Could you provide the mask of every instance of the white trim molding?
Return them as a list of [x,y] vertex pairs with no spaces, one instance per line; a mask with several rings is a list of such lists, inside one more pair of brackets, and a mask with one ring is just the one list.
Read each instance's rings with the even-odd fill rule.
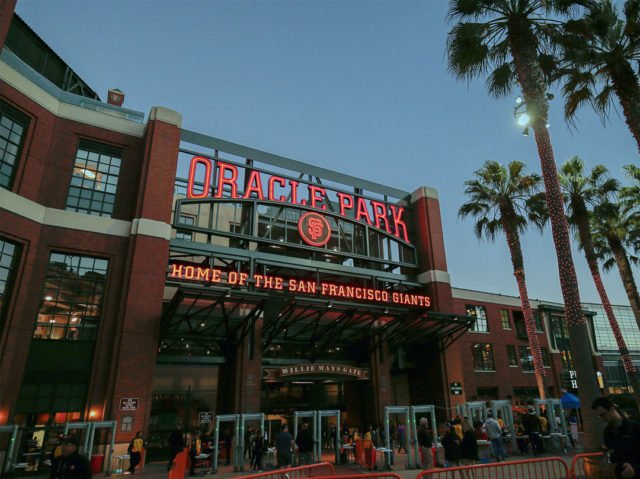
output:
[[426,284],[437,282],[450,284],[450,276],[447,271],[437,270],[431,270],[424,272],[420,273],[417,277],[418,282]]

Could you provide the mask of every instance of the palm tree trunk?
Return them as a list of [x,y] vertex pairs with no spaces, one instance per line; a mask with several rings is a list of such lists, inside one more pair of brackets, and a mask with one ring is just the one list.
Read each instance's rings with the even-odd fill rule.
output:
[[638,78],[630,64],[626,61],[617,61],[616,63],[607,63],[607,68],[610,72],[613,89],[617,96],[621,104],[627,125],[635,140],[640,151],[640,85],[638,82]]
[[526,285],[522,251],[518,233],[513,223],[508,220],[516,215],[512,208],[504,207],[501,215],[505,219],[504,228],[511,256],[512,263],[520,295],[521,302],[530,349],[533,359],[534,367],[539,393],[541,399],[547,399],[546,385],[544,379],[545,372],[534,319],[531,308]]
[[618,239],[609,235],[607,239],[609,246],[614,255],[619,272],[635,318],[638,325],[640,328],[640,297],[632,272],[628,257],[622,245]]
[[578,219],[578,231],[585,256],[603,307],[616,341],[621,356],[625,371],[630,381],[638,407],[640,407],[640,381],[638,376],[638,372],[633,363],[632,359],[612,308],[605,288],[600,275],[597,258],[594,251],[592,239],[588,221],[586,216],[580,216]]

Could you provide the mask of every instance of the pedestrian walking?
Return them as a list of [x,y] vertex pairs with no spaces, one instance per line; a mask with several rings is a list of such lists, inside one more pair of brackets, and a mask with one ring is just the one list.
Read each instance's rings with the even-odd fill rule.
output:
[[53,459],[50,469],[49,479],[91,479],[91,471],[88,459],[84,456],[78,453],[78,440],[74,437],[69,437],[63,440],[61,454]]
[[298,448],[299,465],[308,465],[312,464],[313,439],[308,423],[305,422],[301,424],[301,428],[295,440],[295,442]]
[[281,431],[276,437],[277,463],[278,468],[286,467],[290,466],[292,462],[291,457],[291,452],[295,446],[294,438],[288,431],[288,424],[283,424]]
[[505,460],[505,455],[503,443],[502,438],[502,429],[497,421],[493,417],[492,411],[487,414],[488,418],[484,425],[487,435],[491,443],[493,451],[495,457],[497,462],[501,462]]
[[418,443],[422,458],[422,468],[426,470],[433,469],[434,466],[433,461],[432,449],[433,443],[433,436],[431,432],[428,428],[428,421],[426,417],[422,417],[419,421],[419,427],[417,433]]
[[174,460],[177,455],[185,449],[185,443],[181,425],[177,424],[174,430],[170,434],[168,438],[168,443],[170,450],[170,456],[168,465],[166,470],[171,470],[174,464]]
[[252,470],[260,472],[262,469],[262,458],[265,451],[267,450],[265,438],[262,429],[261,429],[254,435],[254,439],[252,445],[252,461],[251,466]]
[[131,474],[135,474],[135,470],[137,466],[141,461],[143,449],[146,447],[146,442],[142,436],[141,431],[137,431],[135,436],[130,442],[128,449],[128,453],[130,457],[130,465],[128,470]]
[[449,466],[450,467],[457,467],[461,465],[461,447],[460,445],[461,441],[453,426],[450,426],[447,430],[441,441],[443,447],[445,451],[445,459]]

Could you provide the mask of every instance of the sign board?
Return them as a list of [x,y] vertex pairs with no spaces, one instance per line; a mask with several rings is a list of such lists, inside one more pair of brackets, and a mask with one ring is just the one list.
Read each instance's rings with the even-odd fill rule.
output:
[[263,379],[269,379],[282,378],[292,376],[316,376],[320,375],[347,376],[354,377],[360,379],[369,379],[368,375],[369,371],[365,369],[351,366],[336,364],[313,363],[315,364],[303,364],[287,366],[275,369],[268,368],[263,371],[267,374]]
[[134,411],[138,410],[139,404],[139,399],[137,398],[120,398],[119,405],[119,410],[124,411]]
[[570,370],[569,372],[570,378],[571,388],[576,389],[578,388],[577,376],[577,372],[574,370]]
[[212,423],[213,421],[214,412],[200,412],[199,415],[199,423],[203,424],[204,423]]
[[453,382],[451,383],[450,384],[450,390],[452,395],[462,395],[463,390],[462,388],[462,384],[459,382]]

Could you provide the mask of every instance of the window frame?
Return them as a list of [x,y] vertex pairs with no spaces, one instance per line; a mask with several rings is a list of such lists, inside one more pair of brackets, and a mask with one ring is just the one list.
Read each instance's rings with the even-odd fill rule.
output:
[[[469,332],[486,334],[490,333],[487,310],[486,306],[481,305],[469,304],[465,304],[466,315],[475,318],[473,325]],[[479,326],[484,325],[484,329],[480,329]],[[479,315],[482,311],[483,316]]]
[[[508,366],[518,368],[519,366],[518,358],[516,349],[515,345],[505,345],[506,347],[508,363]],[[512,352],[513,354],[510,353]]]
[[[510,310],[502,308],[500,311],[502,329],[505,330],[512,330],[512,327]],[[505,320],[506,318],[506,322],[507,326],[505,326]]]
[[[9,138],[5,139],[0,136],[0,140],[4,140],[14,146],[16,150],[14,154],[15,157],[13,165],[11,165],[11,175],[5,175],[9,178],[7,185],[3,186],[0,181],[0,187],[11,191],[14,185],[17,173],[22,157],[31,121],[29,116],[2,100],[0,100],[0,124],[3,117],[7,117],[8,119],[22,128],[18,144],[11,140],[11,134],[13,127],[10,131]],[[0,170],[5,164],[9,165],[4,159],[4,153],[7,149],[5,148],[2,154],[0,154]]]
[[[474,371],[481,372],[495,372],[495,358],[493,352],[493,347],[491,343],[472,343],[471,346],[472,356],[474,368]],[[482,352],[486,350],[489,351],[489,356],[485,358],[485,354]],[[480,357],[475,352],[479,350],[480,352]]]

